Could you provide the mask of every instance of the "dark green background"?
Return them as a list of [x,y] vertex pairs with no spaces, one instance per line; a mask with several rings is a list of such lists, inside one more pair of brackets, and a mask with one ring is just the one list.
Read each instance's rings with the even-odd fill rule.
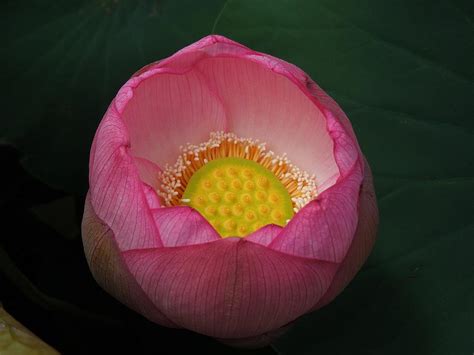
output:
[[0,299],[8,311],[46,341],[65,354],[120,353],[154,354],[192,352],[237,354],[246,351],[229,348],[210,339],[182,330],[171,330],[152,325],[113,300],[96,285],[89,272],[82,251],[79,228],[87,182],[88,154],[93,134],[109,102],[128,77],[143,65],[167,56],[186,45],[210,33],[223,34],[254,49],[280,57],[301,67],[339,102],[351,120],[363,150],[373,168],[381,218],[378,243],[364,268],[343,294],[329,306],[303,318],[280,340],[254,354],[471,354],[474,350],[474,230],[473,226],[474,159],[474,6],[472,0],[359,0],[257,1],[253,0],[147,1],[13,1],[1,4],[2,114],[0,121],[1,204]]

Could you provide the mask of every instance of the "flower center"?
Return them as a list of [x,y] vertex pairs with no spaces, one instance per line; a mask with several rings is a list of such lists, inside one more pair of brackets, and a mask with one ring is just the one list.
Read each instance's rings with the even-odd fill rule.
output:
[[208,163],[195,172],[188,183],[183,195],[183,201],[200,212],[223,237],[232,236],[244,236],[258,229],[263,226],[271,223],[283,226],[292,217],[294,212],[290,195],[279,179],[270,171],[254,161],[240,158],[221,158]]
[[187,144],[186,147],[180,147],[182,152],[174,166],[167,166],[160,175],[161,185],[158,191],[166,206],[187,205],[199,211],[219,233],[222,237],[235,236],[243,237],[268,224],[285,225],[299,209],[317,196],[316,178],[292,165],[285,155],[279,156],[265,148],[266,144],[247,138],[240,138],[231,133],[212,132],[209,141],[196,145]]

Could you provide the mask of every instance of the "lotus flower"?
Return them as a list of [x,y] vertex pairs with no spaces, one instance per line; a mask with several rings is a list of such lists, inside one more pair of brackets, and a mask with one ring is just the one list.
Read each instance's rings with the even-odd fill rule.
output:
[[348,119],[338,105],[299,68],[275,57],[257,52],[221,36],[208,36],[167,58],[144,67],[128,80],[111,103],[96,132],[90,155],[90,186],[83,219],[83,243],[90,268],[98,283],[113,296],[148,319],[166,327],[184,328],[238,345],[262,345],[294,320],[327,304],[342,291],[364,263],[374,243],[378,218],[371,173]]

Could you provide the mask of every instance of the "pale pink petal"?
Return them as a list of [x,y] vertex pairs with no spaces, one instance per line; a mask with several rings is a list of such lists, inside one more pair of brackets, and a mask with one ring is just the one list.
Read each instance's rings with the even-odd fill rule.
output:
[[326,129],[326,120],[323,113],[291,79],[272,70],[271,64],[264,61],[255,62],[254,58],[238,57],[216,57],[202,60],[198,63],[198,67],[210,80],[215,85],[225,107],[228,120],[228,130],[240,136],[254,138],[267,143],[269,148],[279,154],[287,153],[289,159],[299,167],[315,175],[321,183],[328,181],[333,182],[340,175],[333,154],[333,142]]
[[238,238],[226,238],[215,242],[183,247],[128,251],[123,254],[131,272],[155,305],[175,323],[190,330],[218,338],[243,338],[256,336],[281,327],[308,311],[326,291],[337,268],[337,264],[295,257],[277,252],[260,245]]
[[[242,136],[255,138],[268,143],[269,148],[280,154],[287,153],[289,158],[300,167],[316,175],[318,179],[320,192],[331,186],[339,176],[338,166],[333,155],[333,141],[325,128],[327,111],[342,119],[344,127],[349,122],[339,107],[296,66],[268,55],[256,52],[222,36],[208,36],[185,48],[168,58],[149,65],[139,71],[121,90],[117,98],[119,110],[124,112],[124,119],[130,132],[133,152],[161,165],[174,162],[179,152],[178,147],[186,142],[197,143],[206,140],[210,131],[224,129]],[[181,137],[175,137],[175,132],[179,132]],[[352,133],[349,124],[346,128]]]
[[272,56],[266,54],[264,55],[254,55],[255,60],[270,60],[278,65],[273,64],[273,68],[284,75],[293,77],[302,86],[302,90],[308,92],[313,97],[314,101],[320,109],[331,112],[345,128],[347,132],[352,136],[357,145],[357,140],[350,122],[345,114],[335,100],[333,99],[323,90],[301,69],[293,64]]
[[96,280],[107,292],[132,309],[140,313],[153,322],[169,327],[176,327],[149,299],[139,285],[126,266],[115,242],[112,230],[98,218],[93,209],[88,195],[86,200],[82,225],[82,235],[85,254],[91,270]]
[[366,175],[364,181],[360,194],[359,205],[359,212],[357,229],[352,243],[345,258],[340,266],[334,278],[330,287],[327,292],[314,308],[315,309],[322,307],[332,301],[347,285],[354,277],[366,260],[372,249],[375,242],[378,224],[378,211],[371,171],[366,161],[365,164],[365,171]]
[[358,199],[364,172],[359,150],[352,137],[331,113],[326,112],[327,130],[332,138],[336,143],[334,147],[334,155],[340,174],[336,184],[329,187],[317,196],[317,199],[311,202],[298,212],[289,223],[268,247],[290,254],[334,262],[341,262],[345,256],[354,236],[357,225],[358,215]]
[[245,238],[249,241],[265,246],[269,245],[277,235],[281,232],[282,229],[283,228],[277,225],[271,224],[263,227],[252,233],[246,237]]
[[138,157],[133,157],[133,160],[136,167],[141,180],[144,184],[143,185],[144,193],[146,197],[150,209],[155,209],[161,207],[161,202],[159,197],[156,192],[160,184],[159,179],[159,174],[161,170],[157,165],[147,159],[142,158]]
[[[287,153],[289,158],[300,167],[317,175],[321,191],[332,185],[340,175],[333,154],[333,141],[326,130],[325,109],[333,109],[324,106],[306,85],[308,77],[295,66],[268,55],[256,52],[224,37],[215,35],[208,36],[185,48],[168,58],[152,64],[140,70],[132,80],[130,86],[136,86],[140,77],[147,76],[146,85],[154,86],[154,82],[179,73],[187,77],[194,77],[199,84],[204,83],[205,87],[220,104],[220,114],[226,115],[228,124],[222,127],[241,136],[259,139],[268,143],[269,148],[280,154]],[[189,135],[179,142],[168,139],[170,145],[178,146],[188,141],[196,143],[205,139],[192,129]],[[131,140],[148,146],[153,130],[139,128],[140,136]],[[176,158],[177,150],[169,154],[159,152],[148,158],[160,163],[173,161],[170,156]],[[147,112],[137,112],[133,117],[153,115],[157,107],[149,107]],[[156,154],[162,155],[167,159],[157,159]],[[128,97],[129,93],[125,90],[121,96]],[[135,147],[141,152],[146,149]],[[143,125],[152,128],[148,123]],[[178,109],[178,116],[182,115]],[[193,121],[187,123],[193,125]]]
[[156,190],[160,187],[159,175],[161,171],[160,167],[151,161],[147,159],[139,157],[133,157],[135,165],[139,174],[141,180]]
[[162,246],[154,220],[150,210],[150,206],[156,206],[157,201],[153,199],[152,191],[148,190],[140,178],[135,163],[129,152],[129,139],[126,129],[117,112],[114,101],[109,108],[102,121],[96,133],[91,153],[89,175],[91,203],[97,216],[111,228],[118,246],[122,250]]
[[335,117],[342,125],[345,129],[347,133],[351,135],[351,136],[358,147],[356,136],[354,132],[351,124],[349,120],[346,115],[334,99],[333,99],[324,91],[310,78],[306,75],[305,79],[304,84],[313,97],[323,106],[324,106],[327,111],[331,112]]
[[166,247],[172,247],[196,244],[209,242],[221,239],[221,238],[214,228],[196,210],[186,206],[178,206],[176,207],[165,207],[153,210],[153,214],[160,233],[162,243]]
[[131,150],[134,155],[145,158],[161,166],[168,164],[174,164],[180,152],[179,147],[188,143],[199,143],[207,140],[211,131],[225,130],[226,124],[225,112],[219,98],[212,90],[207,80],[199,71],[192,68],[181,68],[183,72],[174,71],[158,68],[143,72],[129,80],[119,92],[118,97],[124,97],[118,110],[122,111],[122,117],[130,136]]
[[155,189],[147,184],[143,183],[142,185],[144,194],[147,202],[150,209],[156,209],[161,207],[161,202],[159,197]]

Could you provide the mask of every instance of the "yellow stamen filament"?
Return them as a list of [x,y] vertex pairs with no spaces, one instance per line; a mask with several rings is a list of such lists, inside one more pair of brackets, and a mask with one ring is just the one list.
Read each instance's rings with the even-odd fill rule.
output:
[[293,165],[284,154],[280,157],[272,151],[267,151],[264,143],[260,143],[256,140],[238,137],[233,133],[212,132],[209,141],[196,145],[189,144],[180,148],[182,152],[173,166],[166,166],[164,171],[160,174],[161,185],[158,192],[167,206],[186,205],[194,208],[204,216],[222,237],[238,236],[243,237],[268,224],[285,225],[299,209],[317,196],[316,179]]

